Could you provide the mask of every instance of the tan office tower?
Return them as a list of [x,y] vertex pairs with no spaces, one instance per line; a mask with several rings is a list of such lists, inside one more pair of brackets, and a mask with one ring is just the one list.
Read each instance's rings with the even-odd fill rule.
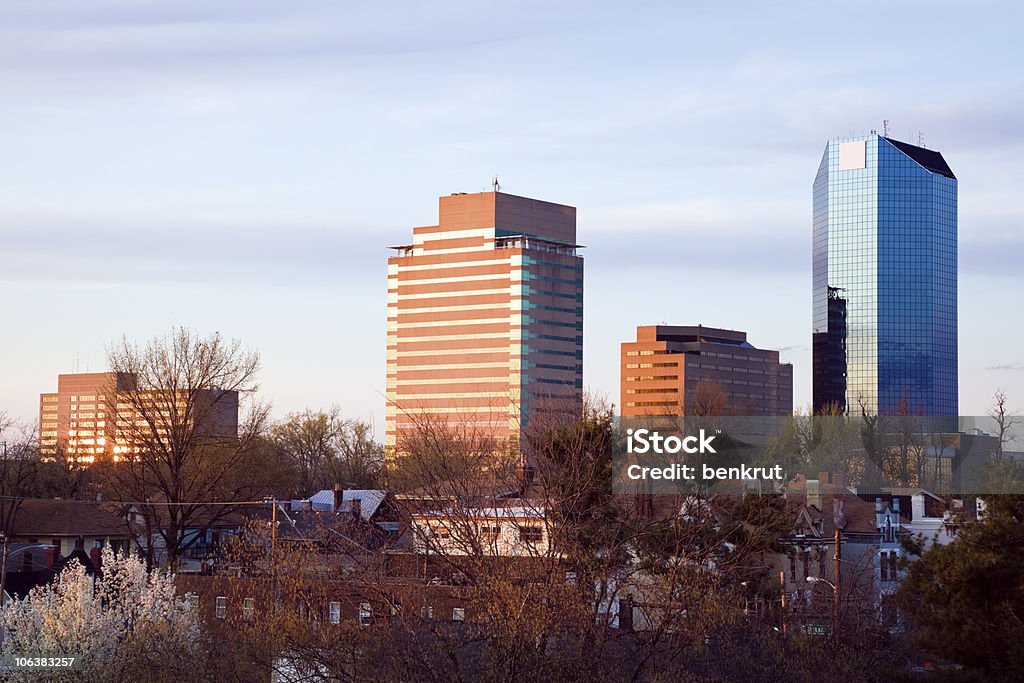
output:
[[699,326],[637,326],[636,341],[622,343],[620,363],[620,403],[622,416],[658,416],[704,414],[756,416],[783,416],[793,414],[792,364],[779,363],[779,351],[757,349],[747,341],[745,332]]
[[[182,417],[189,405],[190,419],[196,421],[198,435],[237,439],[239,402],[238,392],[215,389],[198,390],[196,395],[186,399],[186,392],[164,392],[140,390],[135,373],[102,373],[59,374],[57,393],[44,393],[40,395],[39,439],[40,451],[44,457],[55,457],[59,451],[69,461],[86,464],[105,459],[117,461],[140,449],[136,444],[138,436],[152,430],[164,435],[172,421],[172,412]],[[147,406],[147,415],[157,420],[152,425],[142,419],[136,407],[140,401]]]
[[58,374],[58,392],[40,394],[40,452],[46,456],[53,456],[60,446],[68,459],[88,464],[103,455],[114,453],[116,420],[106,395],[112,390],[125,391],[135,386],[135,379],[132,375],[103,372],[99,373]]
[[402,435],[425,421],[447,423],[456,431],[489,435],[515,444],[534,410],[579,404],[582,389],[583,258],[577,255],[575,207],[495,192],[441,196],[438,225],[413,228],[413,244],[391,247],[398,252],[388,260],[387,398],[386,443],[391,452],[402,450]]

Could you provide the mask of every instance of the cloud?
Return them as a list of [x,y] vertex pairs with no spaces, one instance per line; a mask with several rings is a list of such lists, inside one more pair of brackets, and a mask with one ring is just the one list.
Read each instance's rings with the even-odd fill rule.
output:
[[806,345],[791,345],[779,347],[777,350],[782,354],[793,352],[805,352],[810,350],[810,347]]
[[331,281],[336,283],[384,277],[388,253],[379,234],[352,226],[347,229],[338,226],[266,220],[236,222],[174,217],[77,218],[53,215],[6,215],[3,220],[2,237],[9,263],[0,279],[24,285],[54,286],[60,283],[74,283],[76,287],[101,287],[134,282],[161,283],[244,283],[252,286],[285,285]]
[[[1005,276],[1019,278],[1024,267],[1024,239],[1017,237],[1001,235],[994,231],[986,241],[975,241],[965,242],[961,239],[958,248],[960,269],[961,273],[982,276]],[[970,228],[977,230],[984,226],[974,225]],[[961,219],[960,230],[964,232],[964,224]],[[1004,293],[1009,297],[1011,293]]]
[[721,235],[794,234],[809,232],[808,204],[806,199],[749,200],[709,196],[677,201],[633,203],[584,210],[580,222],[586,221],[587,232],[630,234],[642,233],[672,235],[690,238],[710,234]]

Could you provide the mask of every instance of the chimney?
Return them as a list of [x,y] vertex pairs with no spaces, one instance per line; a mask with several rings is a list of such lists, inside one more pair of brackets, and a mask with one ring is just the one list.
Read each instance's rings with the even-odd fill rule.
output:
[[624,631],[634,631],[633,616],[633,602],[631,596],[619,598],[618,605],[618,627]]
[[821,480],[811,479],[806,481],[807,501],[807,505],[812,506],[821,511],[822,509],[822,503]]
[[524,455],[517,466],[516,474],[518,486],[518,495],[525,496],[529,487],[533,482],[535,475],[535,468],[527,461]]
[[826,490],[834,494],[839,493],[845,493],[845,488],[844,477],[842,473],[824,472],[818,472],[818,478],[826,488]]
[[911,520],[914,521],[924,519],[926,515],[925,502],[925,496],[921,493],[915,493],[912,498],[912,516]]
[[361,500],[357,499],[350,500],[350,509],[352,516],[354,520],[360,520],[361,516]]
[[344,489],[343,485],[339,483],[335,483],[333,489],[334,493],[333,506],[332,512],[338,512],[341,508],[343,500],[343,495]]

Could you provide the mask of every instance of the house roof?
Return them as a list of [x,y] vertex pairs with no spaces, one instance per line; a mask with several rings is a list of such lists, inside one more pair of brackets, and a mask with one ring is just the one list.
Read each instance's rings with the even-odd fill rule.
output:
[[53,499],[28,499],[23,501],[18,510],[13,524],[12,535],[21,536],[62,537],[92,536],[107,537],[129,537],[130,533],[126,520],[104,509],[98,504],[84,501]]
[[517,505],[512,504],[505,506],[500,506],[462,509],[454,508],[414,513],[414,517],[441,517],[452,516],[470,518],[499,519],[545,519],[545,507]]
[[[342,492],[342,504],[338,511],[346,511],[351,510],[355,501],[359,501],[360,507],[360,517],[365,521],[371,521],[380,506],[387,497],[387,492],[383,490],[365,489],[347,489]],[[318,511],[334,511],[334,490],[324,489],[312,495],[309,499],[311,509]]]
[[842,498],[846,522],[841,531],[848,534],[878,534],[874,505],[859,498],[845,487],[836,489],[822,482],[821,501],[820,508],[808,502],[806,480],[799,476],[789,483],[787,497],[789,501],[804,508],[812,521],[821,520],[824,536],[831,536],[836,532],[833,511],[833,501],[838,498]]

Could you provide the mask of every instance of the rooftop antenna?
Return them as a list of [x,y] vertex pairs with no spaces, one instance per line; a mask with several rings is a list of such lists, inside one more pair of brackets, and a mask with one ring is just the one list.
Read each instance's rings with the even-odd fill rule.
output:
[[918,146],[923,148],[925,147],[924,136],[923,131],[918,131]]
[[493,179],[492,184],[494,193],[495,192],[499,192],[501,188],[498,177],[496,175]]
[[887,119],[883,120],[883,137],[888,138],[889,136],[889,121],[890,120]]

